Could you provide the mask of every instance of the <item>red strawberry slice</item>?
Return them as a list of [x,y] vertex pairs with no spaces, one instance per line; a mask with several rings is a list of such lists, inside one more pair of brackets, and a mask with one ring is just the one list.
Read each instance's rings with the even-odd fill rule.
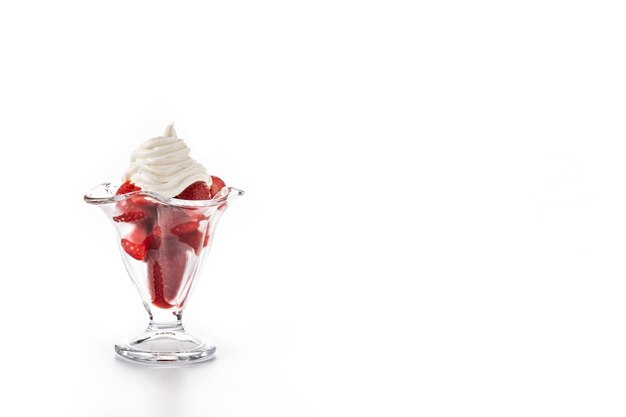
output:
[[206,182],[202,181],[197,181],[190,185],[186,188],[178,195],[174,198],[188,200],[207,200],[212,198],[211,189]]
[[152,229],[154,225],[156,210],[156,205],[151,201],[147,199],[142,195],[131,195],[116,203],[116,207],[119,211],[118,215],[113,217],[114,222],[133,223],[139,227],[144,228],[145,232],[149,233]]
[[152,230],[150,234],[147,234],[143,227],[135,226],[130,234],[124,239],[122,239],[122,247],[132,257],[139,260],[145,260],[148,254],[147,253],[148,250],[158,250],[161,244],[161,231],[158,225]]
[[148,285],[153,304],[158,307],[163,308],[169,308],[176,299],[183,281],[185,270],[187,263],[187,251],[184,246],[174,239],[167,239],[163,243],[161,250],[153,253],[148,257]]
[[130,182],[130,180],[128,180],[122,184],[118,189],[116,193],[116,195],[126,194],[132,192],[141,190],[141,188],[137,186]]
[[221,189],[226,186],[225,185],[224,181],[218,177],[214,176],[211,176],[212,180],[212,184],[210,188],[211,196],[210,198],[212,198],[221,191]]
[[[178,236],[179,241],[184,243],[190,246],[195,252],[198,256],[203,243],[203,234],[198,230],[200,225],[199,221],[193,219],[193,221],[182,223],[175,226],[171,229],[172,234]],[[206,217],[202,214],[203,218]]]
[[198,256],[199,255],[203,242],[203,234],[197,230],[193,230],[193,231],[183,234],[179,236],[179,240],[184,243],[190,246]]
[[147,250],[157,250],[160,248],[161,242],[161,230],[159,226],[155,226],[151,233],[148,235],[144,241],[144,244]]
[[159,215],[158,223],[162,228],[164,233],[172,233],[171,230],[177,226],[194,220],[191,218],[186,210],[181,208],[170,206],[160,206],[158,209],[158,217]]
[[175,226],[171,229],[171,232],[175,235],[180,237],[181,236],[186,234],[197,230],[199,226],[199,222],[194,220],[194,221],[187,222],[179,224]]
[[[142,195],[132,195],[116,203],[117,208],[121,214],[114,219],[115,221],[126,222],[134,222],[144,218],[153,216],[153,211],[154,203]],[[136,186],[129,181],[125,181],[117,190],[116,195],[122,195],[141,190],[141,188]],[[148,230],[151,230],[151,225],[148,225]],[[144,216],[141,215],[140,212],[144,212]]]
[[138,260],[143,260],[146,255],[146,246],[142,243],[135,243],[130,240],[126,239],[121,239],[121,245],[124,250],[128,254],[132,257]]
[[149,262],[148,267],[148,281],[149,289],[151,296],[151,300],[152,304],[160,308],[166,309],[173,306],[166,301],[165,302],[164,289],[164,284],[163,271],[161,266],[157,260],[153,262]]
[[114,216],[113,219],[116,222],[125,222],[130,223],[139,221],[146,218],[147,216],[146,212],[138,210],[129,210],[117,216]]

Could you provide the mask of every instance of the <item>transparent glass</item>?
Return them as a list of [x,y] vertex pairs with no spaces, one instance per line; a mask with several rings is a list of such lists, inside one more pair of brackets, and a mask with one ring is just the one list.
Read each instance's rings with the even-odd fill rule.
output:
[[115,344],[115,351],[124,358],[145,363],[189,363],[212,359],[216,349],[213,344],[186,332],[182,324],[182,314],[210,248],[219,219],[232,200],[243,195],[243,191],[226,186],[212,200],[182,200],[165,197],[157,193],[138,191],[122,195],[114,195],[119,187],[106,183],[93,189],[84,196],[86,202],[100,207],[111,221],[115,229],[124,264],[135,286],[148,313],[150,321],[146,330],[138,335]]

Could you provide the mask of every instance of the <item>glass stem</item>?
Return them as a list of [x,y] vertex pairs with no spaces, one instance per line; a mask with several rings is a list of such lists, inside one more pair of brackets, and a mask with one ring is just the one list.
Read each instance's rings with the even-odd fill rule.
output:
[[174,311],[161,309],[157,307],[154,307],[149,310],[150,320],[148,329],[153,331],[184,330],[182,324],[182,311]]

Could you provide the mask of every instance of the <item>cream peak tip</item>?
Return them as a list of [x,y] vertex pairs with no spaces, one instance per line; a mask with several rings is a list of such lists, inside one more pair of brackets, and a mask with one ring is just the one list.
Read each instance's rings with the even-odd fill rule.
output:
[[164,137],[172,137],[177,138],[177,134],[174,127],[174,122],[173,122],[167,126],[165,130]]

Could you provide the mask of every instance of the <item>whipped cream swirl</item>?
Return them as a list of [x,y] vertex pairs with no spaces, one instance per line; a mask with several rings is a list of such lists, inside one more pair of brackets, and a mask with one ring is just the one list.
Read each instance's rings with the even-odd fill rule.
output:
[[130,166],[124,175],[123,181],[129,180],[145,191],[156,192],[167,197],[175,197],[191,184],[198,181],[204,181],[210,186],[212,182],[211,177],[203,166],[190,157],[190,150],[182,139],[178,138],[172,123],[167,127],[163,136],[150,139],[145,142],[131,154]]

